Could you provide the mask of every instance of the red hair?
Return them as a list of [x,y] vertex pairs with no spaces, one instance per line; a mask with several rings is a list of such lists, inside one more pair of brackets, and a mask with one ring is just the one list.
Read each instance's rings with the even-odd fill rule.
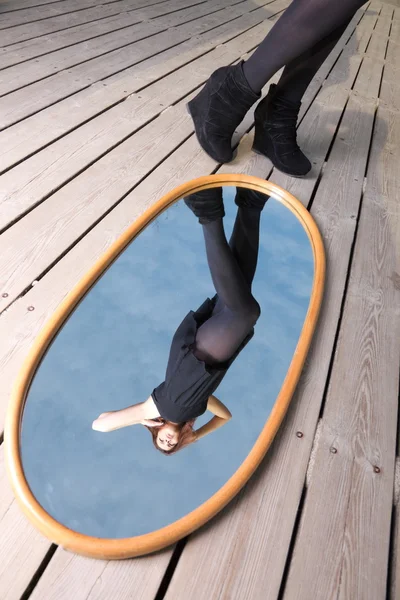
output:
[[[150,432],[152,436],[153,446],[159,451],[165,455],[171,455],[182,449],[190,444],[196,440],[196,436],[193,427],[195,419],[179,424],[180,428],[178,443],[169,451],[164,450],[159,447],[157,443],[157,437],[160,427],[150,427],[146,425],[145,426]],[[164,419],[158,418],[152,420],[162,422],[163,425],[169,423]]]

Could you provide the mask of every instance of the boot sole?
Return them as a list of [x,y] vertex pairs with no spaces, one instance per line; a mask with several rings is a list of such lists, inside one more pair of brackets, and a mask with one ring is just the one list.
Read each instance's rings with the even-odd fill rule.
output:
[[286,175],[288,175],[294,178],[300,179],[304,179],[308,174],[311,171],[309,171],[303,175],[294,174],[284,170],[275,164],[272,158],[264,153],[253,147],[252,146],[252,151],[258,155],[263,156],[269,159],[273,163],[274,167],[275,168]]

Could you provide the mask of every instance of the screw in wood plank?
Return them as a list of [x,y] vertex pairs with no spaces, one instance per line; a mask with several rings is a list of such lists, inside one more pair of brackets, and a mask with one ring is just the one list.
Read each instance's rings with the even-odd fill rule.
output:
[[296,435],[298,438],[302,438],[304,434],[302,433],[304,432],[298,431],[297,430]]
[[378,466],[374,466],[374,472],[378,474],[378,472],[379,474],[381,470],[380,469]]
[[2,296],[3,298],[7,298],[8,297],[8,293],[3,293]]
[[331,447],[330,450],[331,453],[336,454],[337,452],[337,448],[333,447]]
[[34,306],[28,306],[28,311],[34,311]]

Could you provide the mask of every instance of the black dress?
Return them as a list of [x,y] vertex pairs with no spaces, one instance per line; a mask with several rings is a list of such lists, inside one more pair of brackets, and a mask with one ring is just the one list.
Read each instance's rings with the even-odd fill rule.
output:
[[211,315],[215,305],[216,297],[211,300],[207,299],[196,312],[190,311],[182,321],[173,338],[166,373],[165,381],[152,391],[152,397],[162,418],[177,423],[181,423],[197,417],[204,413],[207,407],[208,398],[218,387],[232,363],[254,334],[253,328],[233,356],[227,361],[216,366],[211,366],[195,357],[191,349],[196,337],[197,330]]

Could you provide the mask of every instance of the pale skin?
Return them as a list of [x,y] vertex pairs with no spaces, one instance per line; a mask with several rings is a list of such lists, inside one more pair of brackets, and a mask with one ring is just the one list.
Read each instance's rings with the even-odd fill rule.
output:
[[[137,424],[140,424],[158,428],[157,445],[163,450],[171,451],[177,443],[179,438],[179,424],[170,422],[162,424],[151,420],[161,416],[151,396],[145,402],[139,403],[120,410],[103,413],[93,422],[92,427],[95,431],[106,432]],[[196,441],[227,423],[232,417],[231,413],[219,399],[212,395],[208,399],[207,408],[214,416],[204,425],[195,431]]]

